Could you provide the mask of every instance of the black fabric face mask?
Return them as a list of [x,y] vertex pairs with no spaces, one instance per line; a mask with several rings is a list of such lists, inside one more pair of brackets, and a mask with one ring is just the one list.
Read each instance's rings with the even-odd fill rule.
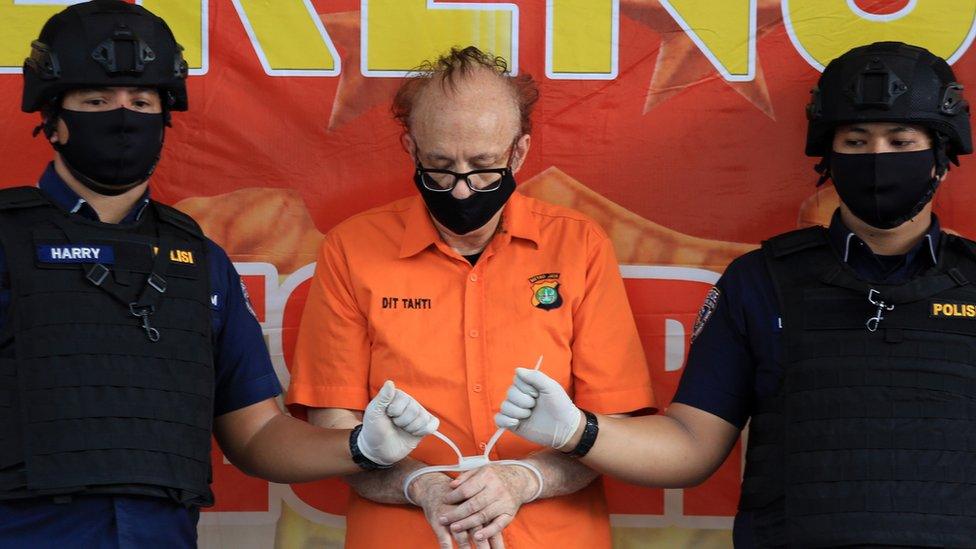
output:
[[[482,227],[502,208],[515,190],[516,182],[510,171],[502,177],[499,189],[489,192],[474,192],[468,197],[464,199],[456,199],[451,192],[442,192],[432,191],[423,186],[422,177],[419,171],[415,171],[414,181],[433,217],[441,224],[452,232],[458,235],[464,235]],[[457,185],[464,185],[465,181],[459,181]]]
[[123,108],[110,111],[88,112],[61,110],[58,115],[68,128],[68,144],[54,143],[54,147],[61,155],[70,172],[83,184],[96,193],[111,196],[119,195],[137,186],[149,178],[158,163],[163,143],[165,124],[165,115],[161,113],[142,113]]
[[832,152],[830,160],[830,173],[836,189],[841,199],[854,215],[871,226],[882,229],[889,229],[899,226],[919,213],[932,198],[940,180],[933,176],[936,158],[932,149],[918,151],[893,153],[847,154]]

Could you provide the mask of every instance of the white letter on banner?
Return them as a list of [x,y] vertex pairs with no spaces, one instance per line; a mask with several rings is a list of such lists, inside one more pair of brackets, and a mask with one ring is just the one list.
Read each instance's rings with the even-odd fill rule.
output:
[[[0,73],[21,74],[24,60],[29,54],[31,42],[37,38],[44,23],[67,6],[79,3],[84,0],[0,0],[0,21],[4,22],[0,30]],[[142,5],[167,21],[177,40],[185,49],[183,53],[189,65],[191,75],[202,75],[207,73],[209,61],[208,31],[208,0],[137,0],[136,4]]]
[[341,62],[338,52],[310,0],[232,0],[235,8],[266,74],[270,76],[283,76],[334,77],[341,73]]
[[661,4],[688,35],[725,80],[734,82],[751,81],[755,79],[757,23],[757,0],[725,0],[714,2],[704,2],[700,0],[660,0]]
[[881,15],[869,13],[860,8],[854,0],[782,0],[783,20],[791,40],[797,50],[812,67],[822,71],[827,63],[854,47],[880,41],[901,41],[923,47],[953,63],[967,51],[976,33],[976,0],[909,0],[906,6],[893,13]]
[[619,38],[619,0],[547,0],[546,29],[546,76],[551,79],[586,80],[613,80],[618,74]]
[[470,44],[507,60],[512,74],[518,74],[518,7],[508,3],[454,3],[429,0],[361,0],[361,73],[369,77],[402,77],[425,61],[444,53],[454,46]]

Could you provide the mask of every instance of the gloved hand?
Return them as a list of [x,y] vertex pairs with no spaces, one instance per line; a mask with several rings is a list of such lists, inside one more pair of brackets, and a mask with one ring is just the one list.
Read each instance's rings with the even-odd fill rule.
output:
[[440,421],[434,417],[413,398],[402,390],[396,389],[393,381],[387,380],[379,392],[368,405],[363,416],[363,426],[358,436],[357,445],[364,456],[379,465],[390,465],[399,461],[408,455],[419,443],[423,437],[437,430]]
[[508,391],[506,400],[502,403],[501,410],[495,417],[495,422],[498,427],[508,429],[520,436],[535,443],[559,449],[566,445],[580,425],[582,413],[572,402],[560,384],[540,371],[517,367],[514,382]]

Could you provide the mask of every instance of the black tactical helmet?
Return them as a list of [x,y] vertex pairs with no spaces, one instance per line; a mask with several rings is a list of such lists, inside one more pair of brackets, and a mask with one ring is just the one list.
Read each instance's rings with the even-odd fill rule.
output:
[[51,17],[44,26],[38,40],[33,41],[31,55],[25,61],[23,69],[24,83],[22,111],[36,112],[67,91],[78,88],[132,86],[158,89],[165,110],[185,111],[188,105],[185,81],[189,69],[182,55],[182,48],[165,22],[144,8],[118,0],[94,0],[72,6]]
[[932,131],[938,143],[945,143],[945,154],[955,162],[958,155],[973,153],[968,102],[963,99],[963,86],[959,84],[946,61],[924,49],[899,42],[880,42],[853,49],[830,62],[822,74],[807,110],[809,124],[806,151],[807,156],[825,156],[831,150],[835,127],[858,122],[900,122],[920,125]]

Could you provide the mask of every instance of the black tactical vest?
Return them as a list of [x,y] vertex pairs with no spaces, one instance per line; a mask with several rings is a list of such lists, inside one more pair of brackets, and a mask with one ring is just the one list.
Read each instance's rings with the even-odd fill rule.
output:
[[740,509],[752,512],[757,544],[761,547],[898,546],[937,547],[976,547],[976,255],[974,242],[944,234],[939,265],[906,283],[896,286],[866,283],[836,256],[822,227],[784,234],[762,244],[782,310],[785,357],[783,379],[778,395],[759,402],[752,418]]
[[133,494],[168,497],[188,506],[212,504],[210,456],[214,379],[206,242],[195,221],[175,210],[152,201],[137,224],[124,226],[96,222],[63,212],[34,187],[0,190],[0,237],[10,273],[11,302],[0,338],[0,500],[64,494]]

